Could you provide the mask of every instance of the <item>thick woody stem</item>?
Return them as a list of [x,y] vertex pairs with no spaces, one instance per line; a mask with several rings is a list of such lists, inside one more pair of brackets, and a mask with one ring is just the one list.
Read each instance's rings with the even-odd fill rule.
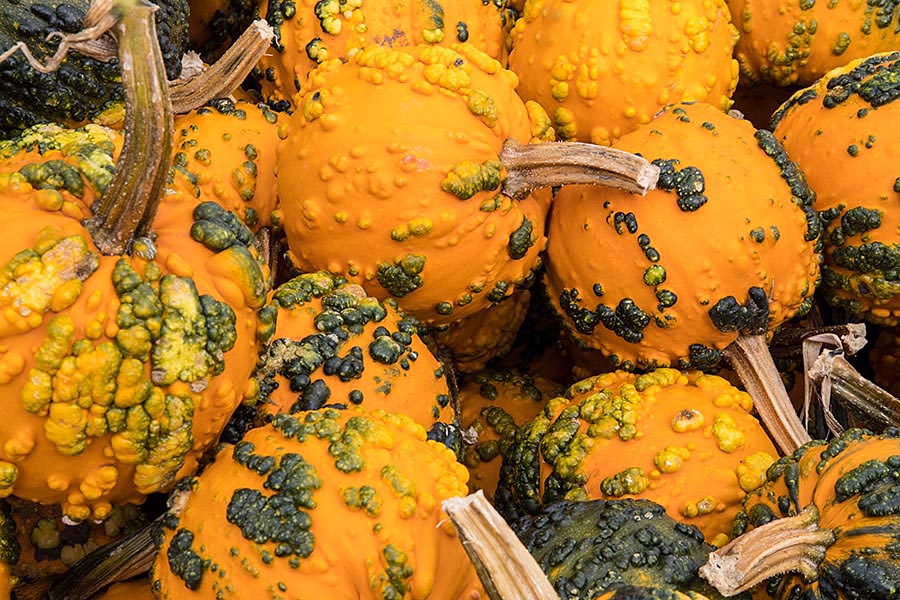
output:
[[777,519],[742,534],[726,545],[710,554],[707,563],[700,567],[699,574],[708,581],[724,596],[736,595],[774,576],[788,572],[798,572],[805,577],[812,579],[816,577],[818,566],[824,558],[826,550],[836,540],[833,530],[819,528],[819,512],[815,505],[811,504],[796,516]]
[[642,157],[623,151],[599,145],[579,142],[563,142],[522,145],[511,139],[506,141],[500,155],[501,162],[507,171],[507,176],[503,190],[505,194],[514,199],[524,198],[537,188],[577,184],[592,184],[618,188],[643,195],[655,188],[660,170]]
[[490,600],[558,600],[559,597],[541,568],[516,535],[480,491],[465,497],[452,498],[444,501],[441,508],[449,516]]
[[756,409],[763,424],[783,454],[789,454],[811,439],[789,397],[766,344],[765,335],[748,335],[742,334],[724,350],[724,354],[753,400]]
[[887,427],[900,426],[900,400],[885,390],[861,375],[845,357],[840,350],[823,349],[807,373],[809,377],[820,385],[823,394],[828,392],[833,400],[837,400],[846,409],[851,412],[868,428],[879,431]]
[[84,222],[99,250],[108,255],[128,253],[135,238],[147,235],[165,186],[170,158],[173,150],[173,115],[161,53],[158,42],[153,14],[157,7],[144,0],[116,0],[114,6],[121,18],[111,30],[117,40],[121,75],[126,97],[126,112],[124,144],[112,181],[93,208],[94,216]]

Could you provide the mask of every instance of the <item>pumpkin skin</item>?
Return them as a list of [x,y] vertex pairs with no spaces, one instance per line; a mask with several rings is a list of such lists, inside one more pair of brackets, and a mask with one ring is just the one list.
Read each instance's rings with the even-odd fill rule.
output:
[[459,386],[460,420],[464,440],[462,461],[467,467],[470,475],[468,484],[469,494],[481,490],[488,501],[492,501],[499,479],[502,452],[512,444],[518,427],[534,418],[551,398],[557,397],[564,391],[562,386],[553,381],[537,376],[533,377],[514,369],[498,369],[490,368],[466,375]]
[[[73,130],[37,129],[16,143],[4,144],[0,183],[8,216],[0,262],[5,266],[5,292],[28,301],[24,308],[5,310],[1,328],[6,351],[0,359],[0,381],[7,417],[0,426],[2,494],[60,506],[70,520],[104,519],[115,504],[140,503],[148,493],[170,489],[176,479],[193,471],[204,452],[213,445],[235,407],[257,392],[249,379],[258,351],[258,311],[263,305],[270,285],[268,271],[251,244],[252,236],[236,217],[212,202],[198,203],[189,180],[177,173],[154,221],[156,255],[101,256],[81,222],[90,213],[88,207],[109,180],[122,139],[113,131],[93,127],[85,137]],[[67,262],[75,267],[74,275],[53,275]]]
[[678,2],[677,8],[658,2],[596,2],[588,0],[528,0],[511,34],[513,48],[510,54],[509,66],[520,78],[519,94],[525,99],[539,102],[550,115],[559,138],[606,145],[649,121],[658,110],[670,103],[702,101],[727,111],[738,80],[738,66],[731,54],[738,35],[724,0]]
[[494,500],[498,510],[508,519],[537,512],[541,506],[559,500],[644,498],[663,505],[672,518],[698,527],[709,542],[719,546],[730,537],[732,522],[746,493],[763,483],[765,471],[779,454],[763,428],[753,415],[751,397],[718,376],[671,369],[658,369],[639,376],[619,370],[580,381],[569,388],[564,396],[551,400],[535,418],[521,426],[514,444],[503,456],[499,485]]
[[152,568],[153,587],[158,598],[261,598],[276,595],[316,598],[387,598],[476,600],[486,598],[472,566],[440,506],[444,498],[465,495],[467,473],[451,451],[439,443],[426,439],[425,429],[405,416],[355,407],[345,410],[328,409],[275,417],[271,425],[251,430],[238,445],[222,447],[213,463],[184,487],[189,490],[179,516],[164,517],[161,549]]
[[207,200],[214,200],[240,217],[252,231],[273,226],[273,215],[278,208],[275,175],[276,147],[286,133],[286,117],[269,109],[264,105],[218,98],[206,106],[175,117],[175,146],[173,162],[178,168],[183,168],[196,175],[200,195]]
[[900,65],[900,51],[861,59],[831,71],[813,85],[797,92],[777,110],[772,119],[774,134],[803,171],[816,195],[816,208],[822,215],[825,224],[821,295],[826,301],[870,322],[890,326],[900,323],[900,278],[897,273],[900,266],[900,211],[893,208],[900,196],[900,185],[891,165],[900,148],[896,135],[900,103],[895,101]]
[[661,168],[660,183],[643,198],[598,187],[570,186],[560,190],[549,219],[545,282],[550,302],[579,347],[599,349],[618,369],[645,369],[661,366],[709,369],[721,362],[722,350],[744,333],[766,333],[790,318],[808,313],[819,278],[820,224],[812,205],[814,197],[801,173],[770,134],[704,103],[670,106],[650,124],[620,139],[614,147],[640,154]]
[[155,596],[150,585],[150,581],[146,578],[116,583],[111,586],[104,592],[97,597],[97,600],[154,600]]
[[263,416],[318,409],[324,406],[347,407],[360,404],[370,410],[379,409],[406,414],[429,431],[438,423],[444,424],[435,429],[436,434],[455,421],[447,380],[442,366],[418,336],[416,321],[402,314],[391,299],[382,302],[365,294],[363,288],[325,272],[300,275],[279,286],[270,296],[270,304],[276,311],[275,330],[262,353],[254,375],[260,383],[259,411]]
[[273,107],[286,108],[293,105],[293,96],[298,92],[305,92],[309,73],[324,61],[349,57],[363,47],[372,45],[398,49],[422,44],[447,46],[462,42],[469,42],[496,60],[506,61],[506,34],[512,23],[512,15],[506,8],[506,0],[475,2],[464,0],[438,0],[426,2],[415,0],[398,0],[387,3],[374,0],[362,0],[348,4],[322,3],[317,0],[286,1],[282,0],[260,0],[258,12],[276,30],[273,50],[260,60],[253,74],[264,100]]
[[895,26],[900,10],[895,3],[875,4],[836,0],[825,3],[800,0],[729,0],[728,4],[735,24],[741,33],[735,49],[735,56],[739,63],[741,77],[750,82],[766,82],[778,86],[809,85],[833,69],[841,67],[849,62],[874,54],[897,49],[900,44],[900,33]]
[[815,440],[776,462],[768,471],[766,484],[746,496],[743,509],[734,522],[736,535],[776,519],[795,515],[812,502],[819,510],[819,529],[831,529],[836,536],[816,569],[819,576],[810,582],[794,572],[771,578],[765,587],[771,598],[782,600],[798,598],[813,600],[845,600],[860,598],[888,598],[900,585],[900,569],[893,551],[898,541],[896,523],[899,512],[896,501],[898,483],[897,458],[900,453],[900,430],[889,428],[879,435],[860,429],[850,429],[829,442]]
[[427,326],[442,326],[477,313],[530,284],[544,245],[544,221],[550,198],[549,190],[541,190],[518,202],[498,191],[506,176],[498,156],[507,138],[523,143],[548,133],[546,117],[536,105],[527,107],[515,94],[516,76],[470,44],[450,47],[420,46],[402,51],[372,46],[353,55],[347,63],[332,59],[318,68],[289,123],[289,134],[278,150],[278,187],[284,218],[283,226],[295,264],[304,272],[326,270],[360,284],[375,298],[394,297],[403,311]]

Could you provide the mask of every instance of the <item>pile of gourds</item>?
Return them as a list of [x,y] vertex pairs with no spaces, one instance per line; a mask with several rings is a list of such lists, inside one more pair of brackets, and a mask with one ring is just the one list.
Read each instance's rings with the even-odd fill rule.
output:
[[[0,7],[0,190],[8,218],[0,224],[0,549],[0,598],[317,598],[513,600],[503,585],[532,581],[551,598],[900,598],[897,528],[900,404],[894,405],[900,308],[900,174],[888,167],[899,143],[900,6],[889,2],[734,1],[444,0],[43,0]],[[508,545],[483,531],[475,536],[446,506],[470,493],[483,494],[537,562],[515,559],[498,575],[471,548]],[[854,379],[817,386],[800,352],[816,333],[846,333],[862,322],[879,343],[851,358]]]

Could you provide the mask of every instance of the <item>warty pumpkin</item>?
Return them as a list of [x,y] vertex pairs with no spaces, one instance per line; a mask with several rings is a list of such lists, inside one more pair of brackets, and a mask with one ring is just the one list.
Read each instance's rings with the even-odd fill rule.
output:
[[502,453],[513,444],[518,427],[534,418],[549,400],[560,395],[564,387],[551,380],[521,372],[515,369],[486,368],[464,376],[459,385],[460,423],[463,435],[463,452],[462,461],[469,470],[468,490],[471,494],[481,489],[485,497],[490,501],[498,484]]
[[104,519],[115,504],[140,501],[149,493],[170,488],[178,477],[194,470],[204,451],[213,445],[234,408],[256,389],[247,384],[257,353],[257,310],[262,307],[269,285],[268,271],[254,247],[251,233],[236,217],[212,202],[197,203],[190,180],[177,172],[163,203],[158,201],[168,179],[172,123],[158,46],[152,31],[152,6],[126,0],[114,5],[120,20],[116,28],[129,108],[124,136],[96,127],[90,135],[58,128],[38,129],[11,146],[0,177],[8,219],[4,221],[3,286],[6,307],[0,329],[5,339],[0,368],[7,417],[0,428],[0,468],[3,494],[59,505],[70,520]]
[[254,375],[259,384],[258,412],[264,420],[282,412],[290,414],[327,407],[345,408],[361,405],[370,410],[379,409],[405,414],[427,429],[431,437],[459,445],[458,429],[445,370],[418,335],[416,320],[403,314],[392,299],[381,301],[366,294],[362,287],[325,272],[300,274],[281,285],[270,294],[269,306],[274,312],[274,330],[261,353]]
[[286,133],[286,115],[280,115],[261,104],[220,98],[210,102],[205,106],[175,117],[175,146],[173,162],[176,168],[188,170],[196,179],[197,193],[206,200],[214,200],[230,211],[238,215],[251,230],[256,231],[263,227],[270,227],[279,220],[275,175],[276,148]]
[[[288,138],[278,147],[278,185],[287,240],[298,267],[304,271],[326,270],[359,283],[374,297],[395,297],[403,310],[427,326],[442,326],[468,317],[531,284],[544,243],[544,220],[551,196],[546,188],[528,193],[536,184],[564,183],[571,172],[534,158],[534,153],[582,150],[597,155],[603,150],[559,144],[528,144],[553,135],[546,114],[534,103],[526,105],[515,93],[516,77],[470,43],[446,47],[420,45],[401,51],[375,46],[359,51],[346,61],[328,60],[315,71],[290,120]],[[651,184],[656,171],[641,158],[629,155],[631,165],[623,168],[625,184],[635,189]],[[600,181],[612,185],[611,171],[599,165]],[[511,184],[523,193],[521,199],[510,188]]]
[[183,482],[181,507],[163,519],[162,544],[152,571],[154,593],[162,600],[176,598],[246,598],[279,597],[459,600],[476,600],[486,597],[449,521],[440,508],[443,499],[466,494],[466,470],[443,444],[426,439],[425,429],[406,416],[352,407],[345,410],[328,409],[276,416],[270,425],[251,430],[240,443],[221,447],[214,460],[202,473]]
[[824,263],[822,269],[821,295],[827,302],[844,310],[852,316],[883,325],[897,325],[900,320],[900,212],[894,208],[900,193],[900,182],[891,165],[900,148],[896,135],[900,103],[896,102],[900,87],[900,51],[859,59],[829,72],[814,84],[793,94],[772,116],[773,132],[790,156],[802,169],[816,195],[815,207],[823,216]]
[[852,61],[877,53],[895,50],[900,46],[900,32],[896,25],[900,12],[895,2],[855,2],[848,0],[832,0],[827,3],[803,0],[729,0],[727,4],[740,34],[734,53],[739,64],[741,77],[750,82],[766,82],[777,86],[810,85],[832,69],[842,67]]
[[672,4],[635,0],[600,2],[585,0],[528,0],[511,33],[512,45],[508,67],[520,77],[519,93],[524,99],[538,102],[550,116],[559,138],[607,145],[641,125],[648,123],[657,111],[670,103],[702,101],[727,111],[738,80],[738,66],[731,53],[738,36],[725,0],[690,0]]
[[747,495],[735,522],[735,540],[712,554],[700,573],[724,593],[746,588],[768,579],[763,585],[772,599],[836,600],[894,598],[900,586],[900,568],[895,550],[898,542],[897,519],[900,512],[897,501],[900,430],[891,428],[879,435],[860,429],[850,429],[830,441],[815,440],[776,462],[768,471],[766,484]]
[[286,108],[295,106],[293,96],[299,92],[306,92],[308,74],[320,64],[330,59],[345,60],[365,46],[380,46],[386,48],[412,47],[421,44],[445,46],[460,42],[469,42],[495,59],[506,62],[506,32],[512,24],[512,14],[506,9],[506,0],[487,0],[479,2],[464,0],[434,0],[426,2],[415,0],[399,0],[388,2],[377,0],[356,0],[345,2],[259,0],[258,14],[269,22],[275,30],[274,50],[260,60],[254,73],[263,99],[273,107]]
[[[713,369],[729,351],[732,364],[743,343],[761,346],[753,364],[765,365],[771,381],[765,394],[754,391],[754,400],[773,436],[786,453],[810,439],[797,420],[763,339],[788,319],[809,312],[818,283],[821,257],[820,221],[813,207],[814,196],[802,173],[772,134],[705,103],[670,105],[649,124],[621,138],[613,147],[640,154],[662,169],[657,187],[643,198],[600,187],[567,186],[558,193],[548,223],[545,280],[548,298],[578,346],[600,349],[617,368],[642,370],[659,366]],[[753,379],[741,374],[745,386]]]
[[560,500],[643,498],[662,504],[672,518],[698,527],[712,544],[720,545],[730,537],[732,521],[745,494],[763,483],[766,469],[779,455],[759,421],[751,413],[753,406],[750,396],[718,376],[664,368],[639,375],[618,371],[589,378],[570,386],[564,396],[550,400],[541,413],[521,426],[513,444],[503,456],[499,485],[493,502],[507,519],[539,512],[541,506]]

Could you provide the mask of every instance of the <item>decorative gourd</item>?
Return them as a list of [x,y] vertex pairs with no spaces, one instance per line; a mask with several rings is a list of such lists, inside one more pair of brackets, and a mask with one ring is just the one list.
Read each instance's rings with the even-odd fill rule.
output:
[[118,583],[112,585],[103,593],[97,597],[97,600],[154,600],[155,596],[150,585],[150,581],[146,578],[140,578],[131,581]]
[[809,85],[832,69],[841,67],[851,61],[873,54],[897,49],[900,44],[900,33],[896,26],[900,11],[894,2],[876,3],[833,0],[826,3],[803,0],[729,0],[727,4],[731,11],[733,20],[741,33],[735,49],[735,56],[739,63],[741,77],[749,82],[766,82],[778,86]]
[[[741,342],[765,346],[762,338],[790,318],[808,312],[819,280],[820,222],[812,206],[814,197],[801,173],[772,135],[705,103],[671,105],[647,125],[620,139],[613,147],[640,154],[662,169],[658,187],[642,198],[599,187],[568,186],[558,193],[548,224],[545,285],[552,305],[579,346],[600,349],[618,369],[645,369],[661,366],[710,369]],[[773,365],[769,366],[774,382],[766,395],[754,393],[754,401],[781,449],[787,453],[809,439],[800,426],[791,425],[790,435],[777,434],[794,412]],[[768,418],[770,403],[784,415]]]
[[189,44],[191,50],[196,51],[205,61],[213,61],[254,21],[259,4],[258,0],[188,0],[189,8],[188,22]]
[[[61,122],[73,125],[83,124],[115,105],[123,103],[125,97],[119,65],[116,61],[101,61],[77,52],[70,52],[56,72],[38,73],[28,62],[22,53],[17,52],[5,58],[0,69],[0,137],[7,138],[36,123]],[[92,4],[91,0],[34,0],[27,2],[5,2],[0,15],[0,55],[22,42],[37,60],[45,62],[53,55],[61,41],[53,33],[75,34],[83,30],[85,17]],[[156,0],[159,9],[155,15],[157,34],[168,79],[176,79],[181,71],[182,58],[188,47],[188,0]]]
[[772,598],[783,600],[799,598],[814,600],[836,600],[890,598],[900,589],[900,565],[894,550],[897,537],[898,456],[900,452],[900,430],[892,427],[879,435],[860,429],[851,429],[829,442],[815,440],[776,462],[769,470],[766,484],[748,495],[735,523],[736,540],[714,552],[700,573],[724,593],[749,587],[768,579],[764,586]]
[[273,214],[277,209],[277,200],[275,175],[276,147],[285,134],[286,118],[262,105],[217,98],[206,106],[175,118],[175,147],[174,164],[196,175],[200,195],[206,200],[215,200],[225,208],[238,215],[252,231],[273,225]]
[[726,111],[731,105],[731,98],[738,80],[738,66],[731,53],[738,36],[725,0],[687,0],[673,5],[657,2],[599,2],[588,0],[528,0],[511,34],[512,46],[508,67],[520,77],[519,93],[524,99],[539,102],[550,116],[559,138],[608,145],[623,135],[649,122],[658,110],[670,103],[704,101]]
[[261,355],[254,375],[260,385],[259,410],[263,416],[333,407],[363,406],[369,410],[379,409],[406,414],[440,440],[451,430],[458,436],[448,383],[442,366],[417,334],[417,322],[400,312],[391,298],[382,302],[367,295],[361,287],[324,272],[298,275],[282,284],[271,294],[270,305],[276,312],[273,333]]
[[506,8],[506,0],[490,0],[483,2],[464,0],[398,0],[387,3],[374,0],[358,0],[349,3],[323,2],[316,0],[287,1],[283,0],[260,0],[258,12],[275,28],[276,39],[273,43],[273,51],[259,61],[255,74],[263,99],[272,106],[286,108],[293,105],[296,92],[306,92],[308,74],[320,64],[330,59],[347,59],[363,47],[373,45],[388,48],[400,48],[422,44],[445,46],[460,42],[471,43],[495,59],[506,62],[506,35],[514,17]]
[[184,481],[182,507],[163,518],[162,545],[152,569],[153,588],[159,600],[179,598],[260,598],[272,596],[323,598],[407,598],[469,600],[485,598],[473,568],[440,506],[443,499],[466,494],[466,470],[443,444],[426,439],[425,429],[404,415],[365,411],[361,406],[344,410],[326,409],[276,417],[270,425],[251,430],[238,445],[222,447],[211,464],[198,476]]
[[548,400],[561,394],[562,386],[544,378],[531,376],[513,369],[485,369],[465,376],[459,387],[460,421],[464,440],[462,461],[470,471],[468,486],[470,494],[480,489],[490,501],[498,484],[502,453],[513,444],[518,427],[531,420],[541,411]]
[[569,171],[534,155],[583,151],[592,155],[586,165],[595,173],[576,180],[615,185],[615,171],[630,189],[641,190],[654,182],[655,169],[642,158],[616,152],[615,159],[629,158],[630,166],[597,162],[595,158],[610,150],[582,145],[527,143],[553,135],[544,112],[534,103],[527,105],[515,94],[516,76],[470,44],[457,44],[451,48],[421,45],[401,51],[375,46],[359,51],[346,61],[328,60],[315,71],[290,120],[288,138],[278,147],[278,186],[287,240],[298,268],[307,272],[326,270],[363,285],[372,296],[397,298],[399,307],[426,326],[443,326],[475,314],[531,284],[544,244],[544,220],[551,196],[546,188],[528,194],[535,186],[568,183],[568,176],[584,175],[584,163]]
[[813,85],[797,92],[777,110],[772,119],[773,132],[790,156],[806,174],[810,186],[816,194],[816,209],[822,214],[825,228],[822,238],[825,246],[821,294],[826,301],[870,322],[885,325],[900,324],[900,284],[897,273],[900,261],[900,212],[894,208],[900,193],[900,181],[890,166],[900,147],[897,137],[900,107],[897,82],[900,77],[900,51],[857,60],[830,72]]
[[763,428],[753,415],[751,397],[720,377],[693,371],[658,369],[639,376],[620,371],[589,378],[571,386],[563,397],[552,399],[540,414],[520,427],[514,444],[503,456],[499,485],[493,501],[507,519],[539,511],[541,506],[560,500],[643,498],[662,504],[672,518],[697,526],[711,543],[719,546],[730,537],[731,523],[745,494],[763,483],[766,469],[779,455]]
[[[525,517],[511,523],[511,527],[542,568],[562,600],[593,599],[599,597],[618,598],[607,594],[619,589],[619,598],[678,598],[673,594],[692,592],[704,594],[698,597],[723,598],[698,573],[699,567],[705,563],[713,547],[704,541],[703,535],[696,527],[686,526],[668,516],[663,506],[644,499],[622,499],[618,500],[560,501],[547,505],[536,515]],[[656,588],[662,595],[628,595],[622,588],[629,589],[633,586]]]
[[19,583],[18,579],[12,572],[13,566],[20,560],[21,548],[17,539],[16,523],[11,514],[11,508],[7,500],[1,500],[0,505],[0,598],[6,600],[12,598],[13,588]]
[[471,373],[483,369],[492,361],[499,360],[511,350],[519,330],[526,319],[532,295],[528,288],[518,290],[501,302],[494,304],[475,314],[445,326],[432,328],[429,339],[433,342],[436,355],[451,359],[454,369],[459,373]]
[[[256,389],[247,383],[257,356],[257,314],[269,289],[269,274],[253,245],[252,233],[233,215],[212,202],[197,203],[190,179],[177,172],[160,207],[156,205],[169,172],[171,121],[162,64],[152,26],[152,7],[126,0],[113,5],[120,18],[116,30],[129,107],[124,139],[112,131],[93,128],[107,137],[99,143],[71,131],[48,128],[23,139],[0,168],[5,215],[0,256],[5,301],[0,333],[4,337],[0,382],[6,417],[0,427],[0,493],[60,506],[70,520],[102,519],[110,514],[113,504],[141,502],[148,493],[170,489],[177,478],[194,471],[202,454],[213,445],[234,408]],[[151,218],[154,240],[147,240]],[[112,155],[123,147],[117,162]]]

